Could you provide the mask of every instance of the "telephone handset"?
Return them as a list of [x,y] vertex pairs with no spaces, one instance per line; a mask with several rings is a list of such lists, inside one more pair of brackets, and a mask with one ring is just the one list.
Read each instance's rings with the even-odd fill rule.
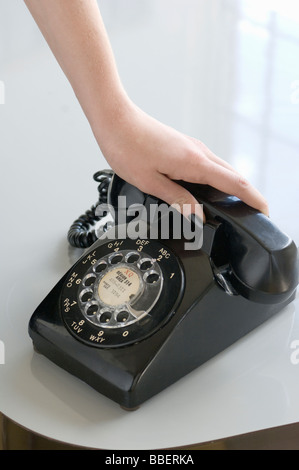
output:
[[[99,184],[99,202],[73,223],[68,234],[69,243],[86,249],[83,255],[63,277],[38,307],[30,319],[29,332],[37,351],[127,409],[133,409],[218,353],[267,320],[294,299],[298,281],[298,268],[297,249],[293,241],[273,224],[270,219],[233,197],[206,186],[180,182],[203,204],[206,220],[203,230],[203,244],[200,250],[190,251],[185,249],[184,238],[153,239],[149,237],[137,238],[112,238],[108,236],[118,223],[117,217],[112,220],[108,211],[97,217],[97,208],[104,203],[117,209],[119,196],[126,196],[126,208],[135,203],[149,209],[151,205],[162,203],[149,195],[143,193],[110,171],[96,173],[94,178]],[[148,220],[142,222],[149,226]]]

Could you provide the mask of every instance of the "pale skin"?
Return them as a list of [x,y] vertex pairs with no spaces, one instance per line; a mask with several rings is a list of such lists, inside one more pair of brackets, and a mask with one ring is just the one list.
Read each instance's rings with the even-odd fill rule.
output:
[[96,0],[25,0],[26,4],[70,83],[88,120],[103,155],[113,170],[121,177],[141,190],[157,197],[171,205],[176,205],[188,217],[183,205],[189,211],[203,217],[193,196],[173,180],[181,180],[194,183],[207,184],[239,198],[249,205],[268,216],[269,214],[267,202],[257,189],[225,161],[218,157],[203,142],[184,134],[158,121],[138,108],[128,96],[121,82],[108,36]]

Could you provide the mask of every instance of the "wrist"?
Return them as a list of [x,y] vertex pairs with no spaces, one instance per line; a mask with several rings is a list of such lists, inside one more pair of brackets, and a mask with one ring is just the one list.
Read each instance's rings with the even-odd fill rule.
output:
[[124,90],[120,87],[110,92],[105,94],[105,96],[94,100],[88,112],[86,113],[92,130],[96,138],[101,149],[104,150],[104,147],[108,145],[111,139],[115,139],[122,133],[124,129],[128,128],[130,120],[130,115],[132,115],[134,109],[134,105]]

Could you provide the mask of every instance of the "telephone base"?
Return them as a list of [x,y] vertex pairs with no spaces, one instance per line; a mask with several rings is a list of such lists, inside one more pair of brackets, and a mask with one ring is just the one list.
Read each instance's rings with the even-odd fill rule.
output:
[[[172,319],[153,335],[137,343],[123,347],[106,349],[91,347],[79,341],[68,333],[63,323],[55,305],[60,288],[59,284],[33,315],[29,327],[29,332],[33,342],[35,351],[45,356],[57,365],[86,383],[102,394],[119,404],[125,411],[135,411],[143,403],[224,350],[279,312],[294,299],[294,295],[280,305],[255,304],[238,295],[230,297],[218,284],[210,273],[208,286],[206,286],[205,293],[195,300],[190,295],[183,299]],[[204,263],[200,263],[206,275],[208,271]],[[201,279],[194,275],[193,282],[197,282]]]
[[34,352],[40,355],[41,355],[43,354],[39,351],[33,341],[32,344]]
[[[118,226],[119,230],[96,241],[63,277],[34,312],[29,323],[29,334],[37,351],[59,366],[86,383],[127,410],[137,409],[141,404],[232,345],[279,312],[294,299],[298,283],[298,254],[296,244],[275,226],[269,218],[249,207],[237,199],[207,186],[183,184],[204,207],[206,222],[203,229],[203,244],[201,249],[190,250],[186,248],[184,236],[164,239],[149,236],[126,237],[132,230],[132,222]],[[132,204],[141,204],[148,209],[153,198],[140,192],[114,175],[108,194],[112,208],[118,206],[114,198],[119,195],[131,196]],[[82,227],[82,221],[75,225],[75,239]],[[138,222],[139,229],[145,225]],[[123,229],[127,229],[122,239]]]
[[137,411],[140,407],[141,406],[138,406],[130,408],[120,405],[120,408],[124,410],[124,411],[131,412]]

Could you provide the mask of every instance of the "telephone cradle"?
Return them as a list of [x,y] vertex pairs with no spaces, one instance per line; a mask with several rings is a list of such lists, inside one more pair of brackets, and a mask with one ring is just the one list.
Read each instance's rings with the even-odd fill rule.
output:
[[[203,228],[203,243],[201,249],[185,250],[184,237],[163,239],[107,237],[109,230],[97,239],[92,230],[94,208],[76,221],[69,233],[71,244],[86,248],[83,255],[62,278],[37,308],[29,321],[29,333],[35,349],[56,364],[128,410],[134,409],[225,349],[280,311],[294,299],[298,282],[298,258],[296,244],[275,226],[268,217],[251,208],[236,198],[220,192],[208,186],[179,182],[188,189],[203,206],[206,218]],[[104,201],[116,208],[118,195],[126,195],[128,204],[137,202],[147,208],[157,201],[152,196],[142,193],[113,173],[105,170],[94,179],[100,182],[99,190]]]

